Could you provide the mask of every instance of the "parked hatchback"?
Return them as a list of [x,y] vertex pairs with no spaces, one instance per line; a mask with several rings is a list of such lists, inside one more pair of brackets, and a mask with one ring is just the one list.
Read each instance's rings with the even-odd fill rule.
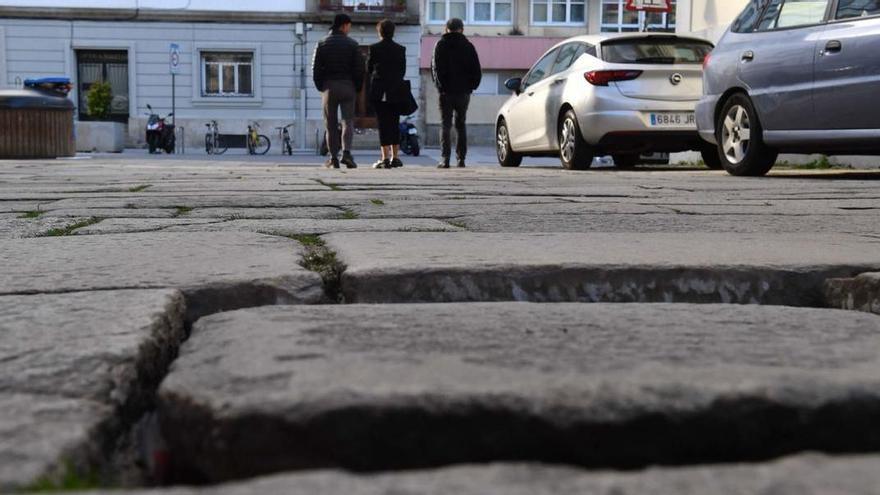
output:
[[524,156],[558,155],[566,169],[588,169],[596,155],[612,155],[618,167],[630,167],[637,164],[642,154],[660,152],[701,151],[709,167],[721,168],[715,149],[699,138],[695,122],[694,108],[702,93],[702,64],[713,45],[704,39],[662,34],[635,33],[627,35],[580,36],[559,43],[544,54],[524,77],[508,80],[505,85],[515,93],[501,108],[496,121],[496,146],[499,163],[507,167],[519,166]]
[[712,53],[705,66],[704,95],[697,107],[697,121],[701,136],[717,146],[720,160],[724,168],[733,175],[764,175],[771,169],[779,153],[880,154],[880,0],[753,0],[734,22]]

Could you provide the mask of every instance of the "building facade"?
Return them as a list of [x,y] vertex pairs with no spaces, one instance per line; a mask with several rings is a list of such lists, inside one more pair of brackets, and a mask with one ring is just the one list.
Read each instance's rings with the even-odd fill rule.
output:
[[445,19],[458,16],[466,22],[465,31],[477,48],[484,66],[484,81],[472,97],[471,110],[468,115],[470,139],[481,144],[492,144],[494,140],[494,120],[500,107],[510,94],[503,84],[506,79],[523,75],[544,51],[565,38],[584,34],[636,32],[643,28],[656,32],[673,32],[694,34],[717,40],[732,20],[746,5],[748,0],[672,0],[672,13],[631,12],[625,9],[626,0],[425,0],[420,17],[423,29],[420,65],[425,98],[424,125],[427,131],[426,142],[437,145],[440,121],[436,91],[431,83],[430,60],[433,47],[443,32]]
[[[73,99],[80,128],[95,119],[86,112],[85,95],[93,83],[108,81],[113,94],[109,119],[124,125],[128,146],[143,146],[148,104],[163,115],[175,108],[176,124],[184,129],[188,148],[204,146],[205,122],[217,120],[223,133],[244,133],[248,123],[256,121],[275,144],[273,154],[281,150],[274,127],[293,123],[294,147],[313,150],[323,128],[320,94],[312,87],[311,58],[317,41],[325,35],[334,14],[346,11],[356,22],[351,36],[365,47],[376,40],[375,22],[388,17],[398,24],[396,40],[407,48],[407,76],[422,102],[416,117],[428,145],[437,145],[440,120],[436,92],[430,78],[430,56],[448,18],[461,17],[466,22],[466,32],[478,48],[484,68],[483,82],[473,97],[469,117],[470,138],[477,143],[492,144],[494,116],[509,94],[503,84],[506,79],[522,75],[545,50],[564,38],[587,33],[638,31],[641,25],[657,31],[691,33],[716,39],[748,0],[675,0],[672,14],[650,14],[625,11],[626,0],[253,0],[245,4],[207,0],[0,0],[0,86],[17,87],[28,77],[69,76],[74,84]],[[369,129],[374,123],[364,97],[360,99],[358,125]],[[170,71],[170,44],[179,46],[179,67],[173,86]],[[355,138],[363,147],[375,145],[375,136],[370,131]]]
[[[82,128],[95,119],[86,111],[85,96],[92,84],[106,80],[113,90],[110,119],[125,125],[128,146],[143,146],[148,103],[163,116],[175,109],[175,124],[185,129],[187,147],[204,147],[205,123],[217,119],[222,133],[244,134],[248,122],[257,122],[273,142],[273,153],[281,152],[275,127],[291,123],[295,147],[313,149],[322,124],[321,99],[311,80],[311,60],[316,43],[327,34],[333,15],[346,11],[355,21],[351,36],[365,47],[376,41],[375,22],[387,17],[398,23],[396,39],[408,49],[408,74],[417,92],[420,30],[417,1],[395,0],[254,0],[247,3],[169,0],[102,0],[0,0],[0,86],[17,87],[27,78],[52,76],[70,76],[74,86],[71,97],[77,106],[76,117]],[[172,88],[170,44],[179,46],[179,68]],[[363,98],[358,107],[359,125],[370,126],[370,111]]]

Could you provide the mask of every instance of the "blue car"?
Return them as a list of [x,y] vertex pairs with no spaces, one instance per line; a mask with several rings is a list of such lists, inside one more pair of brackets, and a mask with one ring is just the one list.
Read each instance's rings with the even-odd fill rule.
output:
[[779,153],[819,153],[843,155],[880,155],[880,0],[753,0],[739,16],[704,62],[704,94],[696,108],[697,127],[702,138],[716,145],[722,166],[732,175],[757,176],[766,174],[773,166]]

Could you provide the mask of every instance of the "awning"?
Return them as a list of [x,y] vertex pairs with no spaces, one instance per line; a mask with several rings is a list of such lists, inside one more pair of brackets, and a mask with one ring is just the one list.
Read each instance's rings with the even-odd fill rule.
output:
[[[468,38],[477,50],[483,70],[521,70],[530,68],[549,48],[565,39],[556,37],[494,36],[472,36]],[[423,36],[421,42],[420,65],[421,69],[429,69],[431,65],[431,59],[434,47],[441,36]]]

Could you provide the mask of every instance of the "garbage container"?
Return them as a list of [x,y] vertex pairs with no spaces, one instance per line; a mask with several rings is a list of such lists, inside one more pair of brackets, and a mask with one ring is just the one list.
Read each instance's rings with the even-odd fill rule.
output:
[[48,78],[26,81],[24,90],[0,90],[0,158],[51,158],[75,155],[75,144],[73,124],[74,105],[67,97],[71,83],[65,78]]

